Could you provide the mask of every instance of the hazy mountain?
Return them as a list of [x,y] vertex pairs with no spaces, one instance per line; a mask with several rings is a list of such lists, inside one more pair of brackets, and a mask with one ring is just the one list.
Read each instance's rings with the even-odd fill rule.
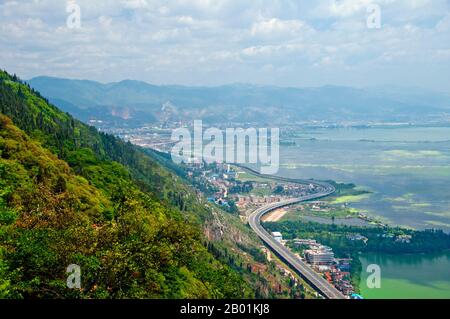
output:
[[[247,122],[282,123],[312,120],[340,121],[347,120],[398,121],[421,120],[438,116],[443,113],[450,113],[450,95],[416,88],[386,87],[377,87],[361,89],[347,87],[329,86],[314,88],[302,88],[267,86],[260,86],[241,84],[212,87],[160,86],[138,81],[127,80],[116,83],[104,84],[92,81],[63,79],[48,77],[36,77],[27,82],[41,92],[53,102],[82,119],[99,116],[110,116],[132,122],[136,120],[149,122],[153,121],[202,119],[209,122]],[[164,107],[170,104],[170,108]]]

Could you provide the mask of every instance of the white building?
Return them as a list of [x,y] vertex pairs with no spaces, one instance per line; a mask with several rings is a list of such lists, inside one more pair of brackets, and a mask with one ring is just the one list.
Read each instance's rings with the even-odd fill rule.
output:
[[305,251],[305,255],[306,259],[310,264],[315,265],[332,265],[334,261],[334,254],[331,248],[324,246],[319,247],[321,248],[307,250]]
[[282,239],[282,234],[279,232],[272,232],[272,236],[273,236],[275,240],[281,243],[283,238]]

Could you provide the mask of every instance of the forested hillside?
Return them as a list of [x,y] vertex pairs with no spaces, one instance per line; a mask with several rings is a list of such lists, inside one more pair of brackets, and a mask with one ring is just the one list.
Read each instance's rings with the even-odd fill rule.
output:
[[[63,298],[70,297],[93,298],[230,298],[252,297],[253,293],[238,272],[213,256],[207,249],[200,225],[212,218],[207,209],[198,204],[194,193],[175,176],[159,165],[141,150],[112,136],[100,133],[59,110],[15,77],[0,70],[0,298]],[[80,265],[82,273],[82,288],[73,290],[66,287],[66,267],[70,264]]]

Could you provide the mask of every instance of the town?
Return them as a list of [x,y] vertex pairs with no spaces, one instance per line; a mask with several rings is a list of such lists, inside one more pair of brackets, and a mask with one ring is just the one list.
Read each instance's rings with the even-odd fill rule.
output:
[[[230,213],[238,214],[243,222],[247,222],[248,215],[258,208],[266,205],[319,192],[321,187],[316,184],[306,184],[260,179],[251,176],[245,168],[226,164],[209,164],[204,163],[186,163],[185,167],[189,181],[205,194],[210,202],[219,206]],[[359,299],[363,297],[355,293],[350,276],[352,258],[335,258],[332,248],[323,245],[314,240],[305,238],[296,238],[292,240],[284,240],[281,232],[271,232],[274,239],[286,247],[296,252],[296,256],[310,265],[316,272],[324,277],[330,284],[335,286],[346,298]],[[321,212],[330,210],[326,203],[313,201],[304,203],[299,208]],[[286,213],[288,209],[278,209],[264,217],[264,221],[277,221]],[[269,258],[271,254],[268,249],[263,246],[261,248]],[[368,240],[362,236],[354,236],[353,240]],[[292,276],[291,271],[284,271],[286,276]]]
[[323,275],[328,282],[333,285],[346,296],[353,299],[358,299],[363,298],[359,295],[354,293],[354,289],[351,283],[350,272],[352,258],[335,258],[332,248],[323,245],[312,239],[299,239],[297,238],[291,241],[283,240],[282,234],[279,232],[271,232],[272,236],[279,242],[284,245],[290,244],[301,250],[303,254],[296,254],[298,258],[306,261],[317,272]]
[[[229,213],[237,215],[243,223],[248,223],[248,216],[258,208],[268,205],[321,192],[321,188],[318,184],[305,182],[299,183],[276,178],[264,178],[253,175],[251,169],[233,164],[215,163],[209,163],[202,161],[190,161],[181,164],[187,180],[211,203]],[[332,248],[322,244],[311,238],[304,238],[284,239],[281,233],[277,231],[271,231],[272,236],[281,244],[293,252],[301,260],[309,264],[314,271],[335,287],[346,297],[350,299],[362,299],[352,284],[352,258],[337,258]],[[281,208],[267,214],[262,218],[262,222],[279,222],[287,213],[296,214],[307,221],[338,224],[343,223],[347,225],[387,227],[383,222],[374,219],[361,211],[353,211],[346,202],[339,205],[331,205],[326,201],[307,201],[288,208]],[[140,146],[161,152],[168,153],[173,145],[170,136],[172,126],[149,126],[144,127],[119,129],[113,129],[111,133]],[[382,234],[382,238],[391,236],[396,243],[410,243],[411,235],[400,235]],[[278,270],[288,278],[297,281],[292,272],[284,266],[277,265]],[[360,234],[349,235],[349,240],[367,243],[368,239]],[[260,246],[261,251],[271,260],[271,252],[266,246]],[[263,265],[254,264],[251,269],[258,273]],[[284,134],[284,142],[288,141],[291,131],[287,130]]]

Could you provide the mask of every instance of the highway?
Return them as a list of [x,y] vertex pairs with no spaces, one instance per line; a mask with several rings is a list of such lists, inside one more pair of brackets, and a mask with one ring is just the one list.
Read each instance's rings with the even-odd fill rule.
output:
[[302,197],[271,204],[258,208],[250,214],[248,220],[250,226],[266,245],[270,247],[274,251],[307,282],[318,292],[327,299],[345,299],[344,295],[311,268],[308,264],[301,260],[287,248],[278,242],[262,227],[261,222],[262,216],[274,210],[309,200],[321,198],[329,195],[335,192],[335,188],[329,184],[309,181],[308,182],[322,187],[324,190],[318,193],[307,195]]

